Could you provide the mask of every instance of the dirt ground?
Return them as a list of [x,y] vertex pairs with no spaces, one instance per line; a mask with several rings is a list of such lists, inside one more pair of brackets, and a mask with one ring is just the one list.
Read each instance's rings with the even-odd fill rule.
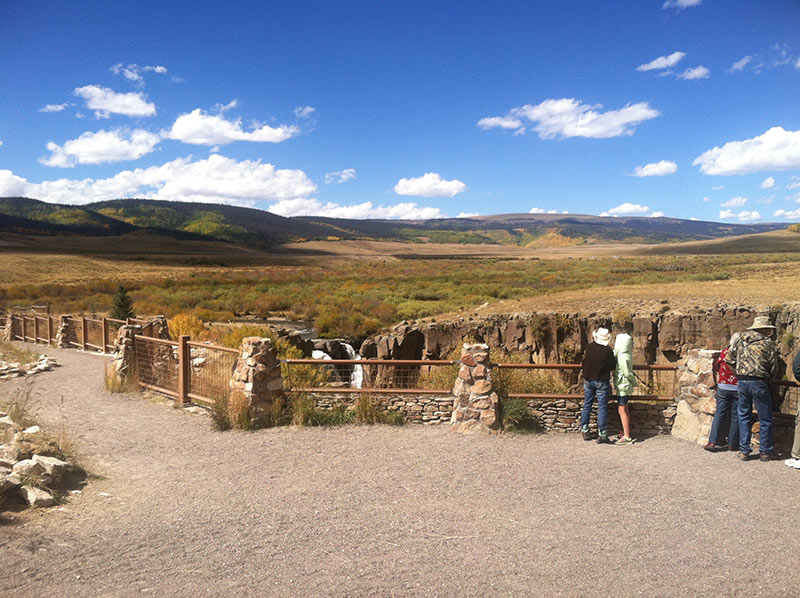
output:
[[[140,396],[106,394],[102,385],[103,357],[72,351],[48,350],[63,366],[38,377],[36,387],[41,418],[54,424],[63,418],[80,443],[83,462],[94,475],[82,494],[57,508],[5,515],[0,530],[0,587],[4,596],[269,596],[800,596],[797,555],[800,550],[800,473],[777,462],[740,462],[734,454],[708,454],[698,446],[668,437],[654,437],[626,447],[590,444],[573,434],[479,437],[463,437],[443,427],[351,427],[320,429],[273,428],[252,433],[212,432],[208,416],[191,414]],[[0,382],[0,399],[13,395],[22,385],[18,380]]]

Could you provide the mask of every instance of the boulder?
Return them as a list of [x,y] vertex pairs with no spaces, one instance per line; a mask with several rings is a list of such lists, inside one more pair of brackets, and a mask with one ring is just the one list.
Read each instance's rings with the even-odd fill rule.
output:
[[70,464],[54,457],[39,455],[38,454],[33,456],[32,460],[43,467],[47,476],[49,476],[53,484],[58,485],[63,481],[70,469]]
[[680,400],[677,406],[677,410],[672,430],[672,435],[679,438],[703,445],[708,441],[709,432],[713,416],[705,413],[693,411],[690,407],[688,402],[684,400]]
[[20,494],[30,507],[47,507],[52,506],[55,502],[54,497],[47,491],[37,487],[29,486],[23,486],[20,490]]

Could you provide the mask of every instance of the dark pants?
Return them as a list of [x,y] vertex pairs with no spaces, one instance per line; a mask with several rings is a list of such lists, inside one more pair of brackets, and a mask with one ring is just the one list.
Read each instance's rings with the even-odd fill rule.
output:
[[725,424],[726,416],[730,415],[727,438],[727,447],[738,448],[740,435],[739,429],[738,410],[738,391],[717,388],[716,393],[716,410],[713,419],[708,442],[717,445],[721,445],[720,433]]
[[595,380],[584,380],[584,402],[582,410],[580,423],[582,427],[589,424],[592,405],[596,397],[598,406],[598,430],[601,436],[605,436],[605,432],[607,427],[607,413],[609,397],[610,385],[609,381]]
[[755,406],[760,426],[759,435],[760,453],[770,453],[774,450],[772,428],[773,424],[772,403],[772,397],[766,380],[740,380],[738,384],[738,412],[740,436],[739,450],[743,453],[748,454],[752,453],[751,442],[751,430],[753,422],[752,407]]

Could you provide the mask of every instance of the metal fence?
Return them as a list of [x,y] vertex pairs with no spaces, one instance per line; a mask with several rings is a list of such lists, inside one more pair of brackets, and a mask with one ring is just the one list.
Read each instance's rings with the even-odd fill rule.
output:
[[[313,393],[351,393],[445,395],[451,393],[460,365],[459,361],[431,360],[335,360],[289,359],[283,361],[284,386],[287,391]],[[583,397],[582,390],[581,364],[559,364],[503,363],[491,365],[493,385],[501,396],[512,398],[539,399],[577,399]],[[673,402],[677,394],[677,365],[634,365],[639,383],[637,394],[630,395],[632,401]],[[362,373],[361,383],[357,386],[352,384],[354,375],[359,369]]]
[[189,360],[187,390],[188,398],[201,403],[210,403],[228,396],[232,374],[239,354],[239,350],[225,347],[193,342],[188,342],[188,356]]
[[182,378],[179,368],[179,343],[155,338],[136,335],[134,339],[136,362],[135,374],[141,387],[163,393],[176,398],[180,398],[182,389],[179,384]]

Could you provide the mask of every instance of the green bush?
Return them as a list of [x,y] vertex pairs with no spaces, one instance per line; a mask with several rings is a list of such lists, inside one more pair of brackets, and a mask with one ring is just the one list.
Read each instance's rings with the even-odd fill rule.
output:
[[510,398],[501,401],[501,411],[504,430],[510,432],[528,433],[540,431],[538,420],[530,413],[526,399],[521,398]]

